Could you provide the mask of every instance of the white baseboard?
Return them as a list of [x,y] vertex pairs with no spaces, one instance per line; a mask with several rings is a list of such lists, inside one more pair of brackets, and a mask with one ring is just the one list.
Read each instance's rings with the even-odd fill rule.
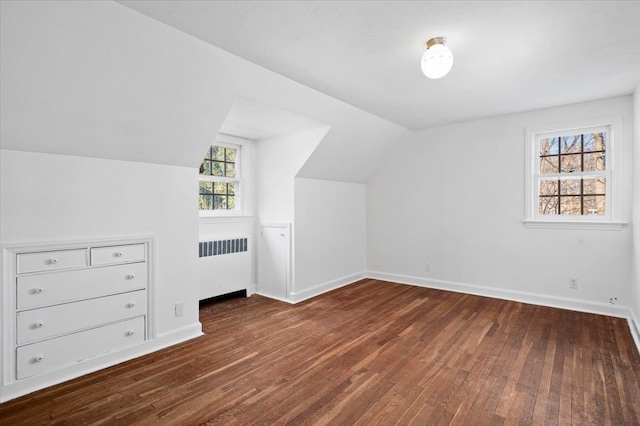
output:
[[247,292],[247,297],[249,297],[257,292],[257,285],[256,283],[252,283],[246,290]]
[[263,293],[258,291],[257,291],[253,294],[255,294],[271,299],[279,301],[286,303],[293,304],[293,302],[289,300],[275,296],[268,294]]
[[86,360],[82,362],[45,374],[10,383],[0,387],[0,402],[4,402],[50,386],[54,385],[139,357],[203,335],[201,322],[197,322],[176,330],[161,334],[156,339],[147,341],[135,346]]
[[640,322],[636,316],[632,312],[628,319],[629,324],[629,328],[637,349],[640,355]]
[[537,294],[456,282],[428,279],[419,277],[373,271],[368,271],[366,277],[370,278],[423,287],[483,296],[531,304],[611,316],[625,318],[630,318],[630,310],[625,306],[593,302],[575,299],[563,298],[554,296]]
[[196,322],[175,330],[160,334],[154,340],[148,342],[153,344],[154,348],[148,352],[148,353],[186,341],[203,335],[202,329],[202,325],[200,322]]
[[290,293],[290,302],[295,304],[320,295],[336,289],[353,283],[366,278],[366,272],[364,271],[346,276],[320,284],[310,288]]

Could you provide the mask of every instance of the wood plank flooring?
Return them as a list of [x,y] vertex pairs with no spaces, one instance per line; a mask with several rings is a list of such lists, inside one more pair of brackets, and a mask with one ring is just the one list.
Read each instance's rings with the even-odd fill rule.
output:
[[167,424],[171,425],[216,424],[369,425],[373,424],[468,425],[524,424],[597,425],[640,425],[640,358],[632,342],[626,320],[371,280],[365,280],[294,306],[258,296],[221,301],[200,307],[205,336],[0,405],[0,424]]

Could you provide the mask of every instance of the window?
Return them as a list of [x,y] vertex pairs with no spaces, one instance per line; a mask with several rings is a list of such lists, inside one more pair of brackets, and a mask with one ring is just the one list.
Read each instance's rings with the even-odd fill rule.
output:
[[544,135],[537,138],[536,142],[538,154],[536,172],[538,195],[538,215],[574,215],[606,216],[607,207],[606,186],[608,174],[606,163],[606,153],[608,130],[604,129],[588,129],[581,133],[563,136]]
[[205,215],[228,213],[241,211],[240,192],[241,188],[240,169],[240,147],[229,145],[212,145],[207,152],[203,162],[200,167],[199,178],[199,211]]
[[527,129],[527,201],[525,222],[555,223],[613,223],[614,196],[613,151],[614,143],[614,118],[606,124],[573,126],[558,130]]

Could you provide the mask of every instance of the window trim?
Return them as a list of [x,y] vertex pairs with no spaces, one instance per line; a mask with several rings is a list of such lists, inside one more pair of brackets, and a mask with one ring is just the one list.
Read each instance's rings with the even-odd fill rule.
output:
[[[614,116],[525,128],[525,207],[523,223],[526,227],[535,228],[592,229],[621,229],[626,223],[620,220],[620,213],[619,196],[622,177],[616,169],[616,158],[622,158],[623,121],[621,116]],[[607,169],[602,173],[578,172],[575,177],[595,174],[605,176],[606,180],[606,212],[605,216],[575,215],[542,215],[538,214],[539,190],[538,181],[539,175],[539,151],[538,141],[544,137],[553,136],[565,136],[592,130],[595,131],[607,128],[607,138],[606,155]]]
[[232,178],[217,176],[205,176],[198,174],[198,182],[203,181],[234,183],[236,184],[235,191],[235,199],[234,203],[235,207],[233,209],[203,210],[198,209],[200,219],[201,218],[240,216],[244,216],[244,191],[242,175],[243,158],[242,145],[223,141],[218,136],[209,147],[214,146],[218,146],[226,148],[236,149],[236,158],[235,165],[236,177]]

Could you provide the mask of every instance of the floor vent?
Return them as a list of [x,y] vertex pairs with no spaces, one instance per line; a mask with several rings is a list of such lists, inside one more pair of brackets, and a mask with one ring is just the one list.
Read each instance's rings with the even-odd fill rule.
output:
[[233,239],[199,242],[199,257],[204,257],[222,255],[243,252],[247,252],[248,250],[247,238],[239,238]]

